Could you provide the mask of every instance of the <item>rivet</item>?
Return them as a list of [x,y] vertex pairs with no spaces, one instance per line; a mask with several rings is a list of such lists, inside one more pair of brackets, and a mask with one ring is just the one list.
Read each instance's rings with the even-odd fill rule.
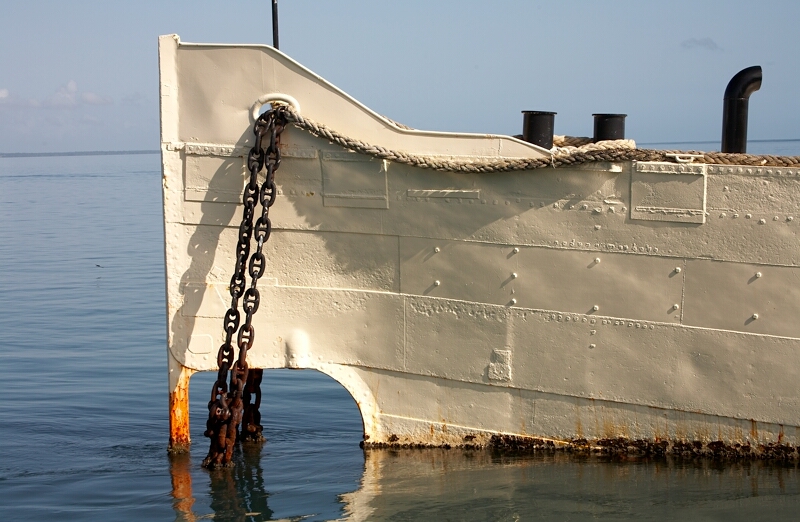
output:
[[673,304],[673,310],[679,310],[680,308],[679,304]]
[[774,216],[773,220],[776,221],[780,220],[779,219],[779,218],[778,216]]
[[518,274],[516,273],[512,273],[511,276],[513,278],[517,278],[518,276]]
[[598,305],[594,305],[593,308],[594,311],[598,311],[599,310],[599,306]]
[[603,227],[600,225],[594,225],[594,229],[597,230],[599,230]]
[[594,261],[595,264],[599,264],[601,261],[602,260],[598,257],[599,258],[595,258]]
[[719,217],[722,218],[726,217],[726,213],[724,212],[720,214]]
[[754,320],[757,320],[759,317],[760,316],[756,313],[755,312],[752,316],[753,321]]
[[586,210],[588,209],[588,205],[587,204],[583,204],[581,207],[582,210]]
[[520,251],[521,250],[517,247],[516,246],[513,250],[513,253],[519,253]]
[[439,247],[435,247],[434,250],[435,254],[436,253],[440,252],[440,248]]
[[787,217],[787,221],[793,221],[793,217],[792,216],[788,216],[790,217]]
[[759,224],[763,224],[762,225],[766,223],[766,219],[762,218],[759,220]]
[[514,298],[511,299],[511,304],[514,305],[517,303],[517,300]]
[[758,272],[755,274],[756,278],[761,278],[763,274],[760,272]]
[[747,213],[745,217],[747,218],[745,219],[750,219],[752,218],[752,214]]
[[681,267],[677,267],[673,270],[677,273],[680,273],[682,271]]
[[434,286],[440,286],[440,284],[441,284],[439,280],[435,280],[434,282]]
[[589,348],[592,349],[596,348],[596,344],[591,344],[590,343]]
[[733,218],[738,218],[739,216],[739,214],[738,213],[734,213],[733,216]]

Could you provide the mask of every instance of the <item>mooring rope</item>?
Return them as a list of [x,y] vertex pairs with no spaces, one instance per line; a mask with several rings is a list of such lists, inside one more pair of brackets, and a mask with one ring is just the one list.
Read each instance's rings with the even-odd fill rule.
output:
[[[507,172],[552,167],[563,167],[602,161],[655,161],[674,162],[674,155],[694,155],[697,163],[724,165],[794,167],[800,166],[800,156],[755,155],[713,152],[637,149],[633,140],[611,140],[593,143],[590,138],[560,136],[554,137],[554,148],[548,157],[538,158],[455,159],[435,156],[413,154],[363,142],[343,135],[322,124],[304,117],[288,106],[286,112],[289,122],[313,135],[352,151],[379,159],[421,168],[450,172],[481,173]],[[400,128],[406,127],[396,124]]]
[[[594,142],[593,138],[585,137],[567,136],[557,135],[553,135],[553,145],[556,147],[564,147],[569,146],[578,147],[589,144]],[[521,139],[522,135],[517,136]]]

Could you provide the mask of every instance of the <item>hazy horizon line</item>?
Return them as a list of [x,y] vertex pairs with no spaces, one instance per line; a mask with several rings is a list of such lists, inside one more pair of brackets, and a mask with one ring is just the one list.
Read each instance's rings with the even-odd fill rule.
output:
[[[0,152],[0,158],[20,158],[53,157],[88,156],[119,155],[138,155],[161,154],[161,149],[141,149],[137,150],[120,150],[98,151],[73,151],[51,152]],[[668,141],[636,142],[641,145],[664,145],[687,144],[703,144],[720,143],[720,140],[692,140],[688,141]],[[782,139],[758,139],[748,140],[748,143],[800,142],[800,138],[786,138]]]
[[80,156],[120,155],[158,154],[162,151],[157,149],[149,150],[128,150],[106,151],[76,151],[54,152],[14,152],[4,153],[0,152],[0,158],[49,157]]
[[[695,140],[685,141],[674,141],[664,142],[660,141],[654,142],[637,142],[637,144],[646,145],[661,145],[684,144],[698,144],[717,143],[721,143],[720,138],[715,140],[707,140],[699,141]],[[765,143],[788,142],[800,142],[800,138],[786,138],[782,139],[755,139],[747,140],[747,143]]]

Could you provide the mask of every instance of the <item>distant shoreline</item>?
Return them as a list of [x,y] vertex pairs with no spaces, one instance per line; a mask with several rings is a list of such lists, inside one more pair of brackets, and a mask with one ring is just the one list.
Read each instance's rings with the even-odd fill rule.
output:
[[133,155],[160,154],[160,150],[130,150],[126,151],[83,151],[61,152],[45,152],[23,153],[0,153],[0,158],[24,158],[47,157],[60,157],[83,156],[98,156],[121,155]]

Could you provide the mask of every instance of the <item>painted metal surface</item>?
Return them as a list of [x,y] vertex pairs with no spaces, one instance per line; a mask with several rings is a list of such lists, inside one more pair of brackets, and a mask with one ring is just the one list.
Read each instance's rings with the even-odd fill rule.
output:
[[[497,434],[572,444],[595,444],[614,439],[736,445],[800,444],[800,329],[795,319],[800,311],[798,227],[800,169],[603,161],[578,167],[491,174],[440,173],[360,156],[290,127],[282,135],[283,162],[278,176],[279,198],[272,210],[273,234],[265,249],[268,260],[249,365],[261,368],[313,368],[329,375],[346,387],[361,408],[366,444],[474,445],[488,443]],[[539,157],[547,152],[511,137],[439,133],[401,129],[270,47],[181,44],[175,35],[160,38],[162,148],[168,308],[172,441],[188,444],[181,404],[191,372],[215,370],[231,273],[253,106],[272,95],[292,96],[306,116],[357,139],[413,153],[458,157]]]

